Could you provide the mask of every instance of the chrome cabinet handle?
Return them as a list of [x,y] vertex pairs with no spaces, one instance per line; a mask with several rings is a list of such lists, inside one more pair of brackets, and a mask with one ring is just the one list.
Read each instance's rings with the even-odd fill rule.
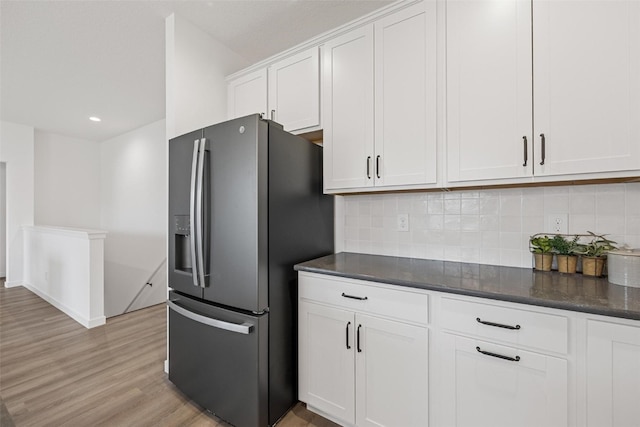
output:
[[379,180],[381,178],[380,173],[380,155],[376,156],[376,175]]
[[525,167],[527,166],[528,158],[528,154],[527,145],[528,145],[526,136],[523,136],[524,148],[524,160],[523,167]]
[[250,323],[246,322],[242,324],[236,324],[212,318],[195,313],[184,308],[178,305],[172,300],[168,300],[167,304],[170,309],[190,319],[202,324],[220,329],[243,334],[250,334],[254,326]]
[[342,297],[359,300],[366,300],[369,298],[367,297],[362,297],[354,296],[343,293],[342,292]]
[[366,166],[367,176],[368,179],[371,179],[370,169],[371,163],[371,156],[368,156],[366,162],[367,162]]
[[541,160],[540,165],[544,165],[546,156],[546,142],[544,133],[542,133],[540,134],[541,140]]
[[352,322],[348,322],[346,326],[346,348],[349,349],[352,347],[349,344],[349,327],[351,323]]
[[479,323],[490,326],[502,328],[512,330],[517,330],[521,329],[521,325],[516,325],[514,326],[497,323],[486,321],[481,320],[478,316],[475,320]]
[[360,330],[362,326],[360,323],[357,328],[357,352],[362,352],[362,350],[360,346]]
[[517,362],[521,360],[519,356],[512,357],[499,354],[486,351],[482,350],[478,345],[475,349],[480,353],[489,356],[499,358],[504,360],[513,361]]

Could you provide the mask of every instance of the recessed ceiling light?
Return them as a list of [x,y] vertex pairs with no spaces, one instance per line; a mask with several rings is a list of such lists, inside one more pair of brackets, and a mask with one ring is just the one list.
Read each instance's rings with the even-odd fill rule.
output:
[[102,120],[98,117],[92,116],[88,118],[90,119],[89,120],[96,122],[100,122]]

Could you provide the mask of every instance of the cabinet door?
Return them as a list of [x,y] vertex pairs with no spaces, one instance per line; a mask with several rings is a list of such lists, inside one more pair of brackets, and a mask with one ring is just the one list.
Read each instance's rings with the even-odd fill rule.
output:
[[302,301],[299,305],[299,399],[305,403],[337,418],[351,423],[355,421],[354,373],[354,339],[355,333],[354,314],[348,311],[331,308]]
[[447,177],[450,182],[474,180],[529,177],[532,173],[532,106],[531,5],[529,1],[479,0],[449,0],[446,4],[446,111]]
[[324,132],[323,136],[324,156],[324,181],[325,189],[343,189],[373,186],[374,162],[373,119],[374,115],[373,90],[373,25],[372,24],[330,40],[324,45],[323,76],[323,114]]
[[[534,28],[534,90],[535,108],[534,112],[536,147],[535,175],[555,175],[640,169],[640,3],[636,0],[601,0],[545,1],[533,0]],[[544,165],[540,165],[541,157],[541,133],[545,138],[545,150]]]
[[[568,421],[568,371],[566,360],[444,333],[442,339],[441,365],[444,371],[441,376],[443,383],[441,400],[446,421],[445,425],[461,427],[501,427],[524,426],[537,427],[566,426]],[[518,361],[502,359],[498,355],[514,358],[519,357]],[[491,352],[495,355],[484,354],[479,351]]]
[[388,426],[423,427],[428,425],[428,330],[424,328],[357,314],[356,319],[356,422],[357,426]]
[[640,389],[640,327],[613,324],[595,321],[587,321],[587,425],[593,427],[626,427],[637,426],[640,421],[640,407],[639,403]]
[[320,126],[320,80],[319,57],[319,48],[317,46],[278,62],[269,67],[269,104],[270,118],[283,125],[285,130],[293,131]]
[[436,2],[423,2],[376,21],[375,26],[375,145],[376,166],[375,181],[376,186],[427,184],[436,183],[436,16]]
[[263,115],[267,113],[267,69],[265,68],[245,75],[229,82],[227,88],[228,118],[231,119],[257,113]]

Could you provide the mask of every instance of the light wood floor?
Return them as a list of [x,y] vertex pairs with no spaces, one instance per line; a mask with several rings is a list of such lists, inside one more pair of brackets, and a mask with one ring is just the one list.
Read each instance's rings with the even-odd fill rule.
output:
[[[10,415],[10,420],[5,416],[0,421],[1,426],[56,426],[228,426],[185,398],[167,379],[163,369],[166,352],[166,310],[163,304],[109,319],[106,325],[88,330],[83,327],[23,287],[6,288],[0,279],[0,397]],[[306,410],[302,404],[297,404],[278,425],[284,427],[331,427],[335,424]]]

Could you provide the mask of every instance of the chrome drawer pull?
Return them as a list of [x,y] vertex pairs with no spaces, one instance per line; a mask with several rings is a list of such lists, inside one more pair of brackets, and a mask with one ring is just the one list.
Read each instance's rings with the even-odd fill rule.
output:
[[516,362],[520,361],[520,357],[518,356],[513,357],[501,355],[499,354],[486,351],[482,350],[478,345],[476,349],[478,352],[485,355],[494,357],[510,361],[514,361]]
[[516,325],[514,326],[501,324],[482,320],[478,317],[476,319],[477,322],[485,325],[497,327],[512,330],[517,330],[521,329],[521,325]]
[[359,300],[368,300],[368,297],[362,297],[354,296],[343,293],[342,292],[342,297]]

